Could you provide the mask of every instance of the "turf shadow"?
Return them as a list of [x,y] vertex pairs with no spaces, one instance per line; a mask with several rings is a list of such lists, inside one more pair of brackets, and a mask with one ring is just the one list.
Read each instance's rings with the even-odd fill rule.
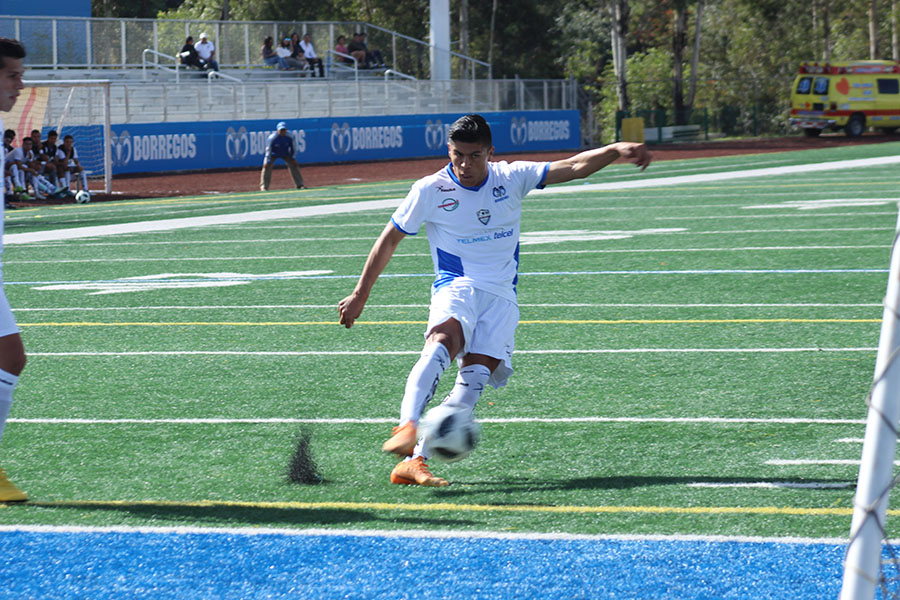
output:
[[[676,486],[694,483],[707,484],[776,484],[785,482],[786,478],[745,478],[698,476],[617,476],[613,477],[590,477],[554,480],[512,479],[483,480],[479,481],[455,481],[456,486],[434,492],[442,497],[470,495],[474,493],[501,494],[514,494],[519,495],[525,492],[628,489],[659,486]],[[843,479],[816,478],[816,483],[829,484],[849,484],[851,490],[854,483]],[[810,492],[821,491],[814,488],[808,488]]]
[[255,525],[292,527],[297,526],[318,527],[332,525],[349,526],[366,522],[375,525],[404,523],[419,526],[437,525],[444,526],[470,526],[475,522],[463,519],[404,517],[394,517],[386,518],[371,511],[346,509],[216,505],[212,503],[208,506],[145,503],[63,502],[32,502],[21,506],[70,510],[126,513],[132,517],[158,525],[162,523],[191,526],[226,526]]

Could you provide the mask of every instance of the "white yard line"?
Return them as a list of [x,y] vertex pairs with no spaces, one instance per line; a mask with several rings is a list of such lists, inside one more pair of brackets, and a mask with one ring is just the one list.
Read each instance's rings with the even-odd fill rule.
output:
[[[265,256],[225,256],[203,257],[141,257],[119,258],[87,258],[32,260],[8,260],[3,263],[7,265],[36,264],[93,263],[174,262],[215,262],[240,261],[301,260],[311,260],[357,259],[367,257],[368,253],[354,254],[273,255]],[[839,250],[880,249],[892,248],[891,244],[876,244],[872,245],[851,245],[779,246],[757,246],[706,248],[673,248],[561,250],[539,251],[523,250],[519,253],[523,256],[542,255],[614,254],[673,253],[776,251],[806,251]],[[398,253],[391,256],[394,258],[419,258],[431,255],[427,252],[420,253]]]
[[[363,350],[357,351],[329,351],[321,350],[299,351],[172,351],[114,351],[28,352],[29,357],[99,357],[110,356],[114,357],[129,356],[254,356],[258,357],[337,356],[391,356],[398,355],[409,356],[421,354],[421,349],[416,350],[376,351]],[[800,347],[796,348],[636,348],[614,349],[566,349],[544,350],[516,350],[515,355],[596,354],[624,354],[709,353],[762,353],[873,352],[878,351],[876,347],[819,348],[815,347]]]
[[[877,303],[520,303],[519,308],[661,308],[665,309],[676,308],[836,308],[857,307],[866,308],[875,307],[882,308],[884,303]],[[190,305],[87,307],[22,307],[14,309],[16,313],[26,312],[117,311],[195,310],[261,310],[284,309],[334,309],[336,304],[283,304],[281,305]],[[368,304],[366,309],[405,308],[429,308],[428,304]]]
[[[616,423],[643,424],[653,423],[662,424],[747,425],[751,424],[772,425],[865,425],[865,419],[758,418],[694,417],[595,417],[520,417],[479,419],[479,422],[489,424],[524,424],[531,423],[554,424],[592,423],[618,424]],[[393,417],[355,418],[303,418],[273,417],[269,418],[120,418],[116,419],[76,418],[9,418],[10,423],[82,425],[125,424],[154,425],[162,424],[213,425],[251,424],[356,424],[360,425],[396,423],[397,419]],[[777,464],[770,461],[766,464]]]
[[853,487],[854,483],[796,482],[744,482],[726,483],[696,482],[688,483],[686,487],[699,488],[725,488],[748,489],[843,489]]
[[[382,210],[395,208],[403,198],[394,198],[385,200],[365,201],[285,209],[278,209],[217,215],[148,221],[110,225],[9,234],[4,237],[4,245],[11,245],[136,233],[167,231],[195,227],[300,218],[372,210]],[[532,191],[530,195],[552,195],[628,189],[640,189],[710,182],[718,182],[749,178],[772,177],[801,173],[805,174],[825,171],[889,165],[900,163],[900,156],[883,157],[829,162],[813,164],[756,169],[723,173],[712,173],[596,184],[561,186]]]
[[305,537],[416,538],[448,538],[522,540],[564,540],[674,542],[789,544],[805,545],[816,544],[829,544],[844,545],[848,541],[844,538],[822,538],[698,535],[582,534],[558,533],[518,533],[483,531],[434,530],[297,529],[257,527],[237,527],[139,526],[14,525],[0,525],[0,531],[13,532],[78,534],[108,533],[113,534],[175,535],[194,534],[216,536],[261,536],[272,535]]
[[[843,465],[852,466],[859,466],[861,460],[857,459],[773,459],[765,462],[764,464],[776,466],[839,466]],[[900,465],[900,461],[894,461],[894,465]]]

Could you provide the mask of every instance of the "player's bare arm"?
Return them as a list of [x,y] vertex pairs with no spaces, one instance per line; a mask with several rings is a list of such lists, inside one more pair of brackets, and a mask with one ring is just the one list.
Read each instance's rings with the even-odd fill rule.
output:
[[361,313],[376,281],[390,260],[399,243],[407,235],[395,228],[392,222],[388,224],[374,244],[365,264],[362,273],[354,290],[350,295],[340,301],[338,305],[341,324],[348,328],[352,326]]
[[652,156],[644,144],[628,142],[617,142],[603,147],[585,151],[568,158],[550,163],[545,181],[546,185],[566,182],[586,177],[605,167],[621,157],[635,164],[643,170],[652,162]]

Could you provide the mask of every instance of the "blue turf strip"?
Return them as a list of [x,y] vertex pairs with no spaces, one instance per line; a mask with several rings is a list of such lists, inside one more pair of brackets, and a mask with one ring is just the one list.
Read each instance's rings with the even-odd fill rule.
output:
[[818,599],[838,597],[844,546],[823,543],[723,542],[692,541],[415,538],[343,535],[252,535],[225,533],[47,532],[6,531],[0,534],[0,598],[89,598],[93,599],[152,598],[280,599],[461,598],[509,599],[600,598]]

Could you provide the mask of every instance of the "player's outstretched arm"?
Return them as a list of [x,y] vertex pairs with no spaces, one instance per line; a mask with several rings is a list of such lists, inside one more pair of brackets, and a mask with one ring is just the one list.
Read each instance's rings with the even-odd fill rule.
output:
[[361,314],[373,286],[391,258],[399,243],[407,235],[395,228],[393,223],[388,223],[374,244],[365,264],[361,275],[355,288],[351,294],[340,301],[338,307],[340,318],[340,324],[349,329]]
[[621,157],[644,169],[652,162],[652,156],[644,144],[629,142],[617,142],[603,147],[585,151],[568,158],[557,161],[551,162],[545,180],[545,185],[568,182],[572,180],[586,177],[605,167]]

